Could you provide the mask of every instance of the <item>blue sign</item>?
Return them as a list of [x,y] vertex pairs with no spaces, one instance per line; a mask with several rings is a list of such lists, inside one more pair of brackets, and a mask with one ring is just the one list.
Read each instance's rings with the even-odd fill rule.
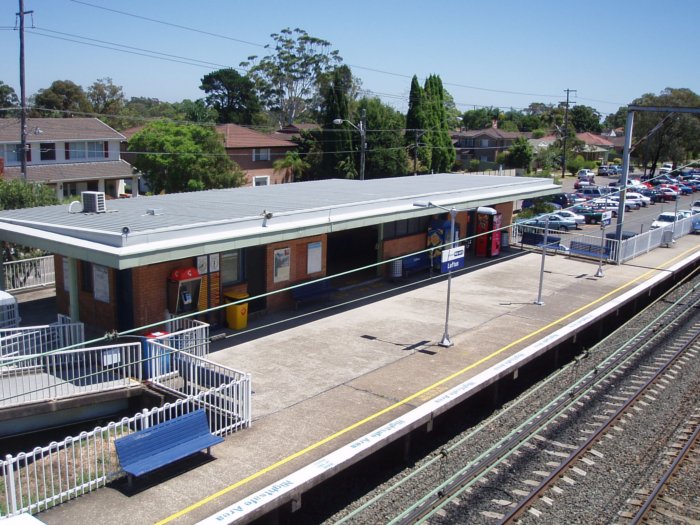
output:
[[465,266],[465,249],[464,245],[459,247],[442,251],[441,268],[441,272],[444,273],[451,271],[457,270]]

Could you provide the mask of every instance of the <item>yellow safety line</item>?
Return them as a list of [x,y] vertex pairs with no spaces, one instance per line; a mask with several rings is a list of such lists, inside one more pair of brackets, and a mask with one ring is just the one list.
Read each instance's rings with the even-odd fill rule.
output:
[[[441,386],[451,380],[490,360],[516,345],[521,343],[583,311],[639,281],[662,268],[652,268],[652,269],[583,306],[538,329],[506,345],[487,356],[411,395],[353,424],[306,447],[218,491],[159,521],[154,525],[163,525],[176,519],[259,477],[274,470],[367,423],[410,402],[420,396]],[[696,251],[698,248],[691,248],[666,262],[669,264],[691,252]]]

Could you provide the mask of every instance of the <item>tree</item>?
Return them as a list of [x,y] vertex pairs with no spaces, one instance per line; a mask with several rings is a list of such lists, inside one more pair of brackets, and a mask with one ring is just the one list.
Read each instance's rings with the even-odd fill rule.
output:
[[456,154],[451,138],[445,103],[445,94],[440,76],[432,75],[426,79],[424,87],[426,106],[426,120],[428,124],[425,142],[430,145],[432,151],[430,165],[430,171],[437,173],[451,171],[456,158]]
[[492,126],[493,121],[498,119],[499,112],[498,108],[488,107],[487,107],[465,111],[462,116],[462,125],[467,130],[475,130],[487,128]]
[[[408,158],[402,134],[402,130],[404,123],[404,117],[400,112],[385,104],[378,98],[363,98],[359,102],[360,111],[365,110],[366,114],[366,126],[367,130],[366,137],[367,146],[366,153],[366,168],[365,178],[381,178],[393,176],[401,176],[407,174]],[[356,138],[359,139],[359,133],[355,133]],[[361,146],[358,139],[358,150]]]
[[194,101],[186,99],[181,102],[173,105],[184,115],[184,120],[189,122],[202,124],[207,123],[213,123],[217,122],[217,111],[213,108],[208,107],[203,99],[198,99]]
[[219,123],[233,123],[241,125],[249,125],[253,123],[254,115],[261,111],[261,105],[255,90],[255,83],[250,78],[240,75],[233,67],[212,72],[202,78],[200,87],[206,94],[206,102],[207,106],[216,110]]
[[427,126],[425,108],[425,96],[423,88],[420,85],[415,74],[412,79],[411,84],[408,109],[406,117],[406,123],[405,144],[412,149],[412,157],[417,170],[418,161],[425,168],[430,165],[431,150],[423,143],[422,136],[426,133]]
[[341,59],[337,50],[330,51],[330,42],[310,36],[307,32],[298,28],[292,29],[286,28],[278,33],[272,33],[271,38],[275,41],[274,52],[257,62],[257,56],[250,56],[247,61],[241,63],[242,67],[250,67],[248,74],[254,79],[263,100],[267,101],[268,109],[277,114],[280,127],[293,123],[296,119],[303,118],[317,90],[317,81],[320,75],[334,67]]
[[27,208],[57,204],[58,202],[55,191],[49,187],[41,184],[28,183],[21,180],[10,180],[0,179],[0,209],[5,210]]
[[344,65],[338,67],[320,79],[323,117],[322,124],[322,130],[316,134],[319,140],[322,155],[318,171],[318,178],[357,178],[359,170],[355,169],[355,165],[353,161],[353,133],[357,134],[348,123],[337,125],[333,121],[337,119],[350,120],[350,99],[349,95],[352,85],[352,75],[350,69]]
[[[700,150],[700,116],[693,114],[642,112],[636,112],[633,126],[635,142],[642,142],[637,147],[637,151],[641,156],[645,166],[650,165],[653,173],[658,162],[663,162],[668,160],[678,163],[695,156]],[[631,105],[666,107],[700,107],[700,96],[688,88],[667,88],[658,95],[648,93],[633,101]]]
[[226,154],[221,138],[212,127],[190,124],[183,125],[164,120],[151,122],[142,130],[134,135],[129,142],[129,151],[137,154],[134,167],[143,173],[152,190],[156,193],[165,192],[169,193],[241,186],[245,176]]
[[93,111],[102,115],[113,116],[121,112],[124,107],[124,94],[121,86],[114,85],[111,78],[107,77],[95,81],[87,90],[87,98],[92,105]]
[[587,132],[599,133],[602,129],[601,122],[601,116],[598,111],[591,107],[583,105],[577,105],[569,110],[569,121],[578,133]]
[[276,160],[273,164],[273,169],[275,173],[279,173],[284,172],[285,174],[283,182],[294,182],[302,179],[303,173],[305,170],[309,169],[310,165],[300,157],[299,153],[295,151],[287,151],[284,157]]
[[60,117],[71,117],[73,113],[84,114],[93,112],[93,108],[84,91],[80,86],[68,80],[63,81],[54,81],[49,88],[44,89],[40,89],[34,97],[34,105],[37,109],[32,113],[38,116],[46,116],[45,110],[53,110],[53,116]]
[[627,106],[621,106],[616,112],[608,115],[603,122],[603,126],[610,129],[623,128],[626,126],[627,110]]
[[517,137],[508,150],[507,159],[507,166],[513,168],[523,168],[528,172],[534,155],[532,147],[529,142],[525,137]]
[[[11,86],[7,85],[0,81],[0,110],[10,108],[19,108],[19,100],[14,90]],[[9,111],[0,111],[0,118],[9,117],[11,112]]]

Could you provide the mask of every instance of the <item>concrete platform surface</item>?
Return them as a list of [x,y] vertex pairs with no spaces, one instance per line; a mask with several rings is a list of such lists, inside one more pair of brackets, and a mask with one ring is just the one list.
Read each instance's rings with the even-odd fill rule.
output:
[[[543,257],[538,253],[513,250],[494,260],[473,260],[471,268],[452,277],[449,325],[453,348],[437,346],[444,332],[447,280],[441,280],[335,313],[306,320],[279,324],[266,336],[232,337],[219,342],[210,359],[253,374],[253,427],[227,437],[224,443],[212,449],[214,460],[146,485],[137,494],[126,495],[118,486],[98,490],[36,516],[48,524],[79,523],[196,523],[301,468],[442,393],[625,292],[666,271],[681,260],[700,257],[700,236],[685,236],[669,248],[660,248],[621,266],[605,265],[603,278],[595,278],[599,263],[557,255],[545,257],[544,273],[540,271]],[[387,288],[376,282],[368,291],[378,294]],[[542,274],[542,305],[536,304]]]

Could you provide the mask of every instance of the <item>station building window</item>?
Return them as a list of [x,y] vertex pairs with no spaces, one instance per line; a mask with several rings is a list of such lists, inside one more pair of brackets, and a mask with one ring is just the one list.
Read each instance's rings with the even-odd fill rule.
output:
[[243,260],[241,249],[228,252],[221,253],[220,270],[221,268],[221,280],[223,287],[241,282],[243,278],[242,264]]
[[401,220],[384,224],[384,239],[388,240],[427,232],[431,218],[430,216]]

